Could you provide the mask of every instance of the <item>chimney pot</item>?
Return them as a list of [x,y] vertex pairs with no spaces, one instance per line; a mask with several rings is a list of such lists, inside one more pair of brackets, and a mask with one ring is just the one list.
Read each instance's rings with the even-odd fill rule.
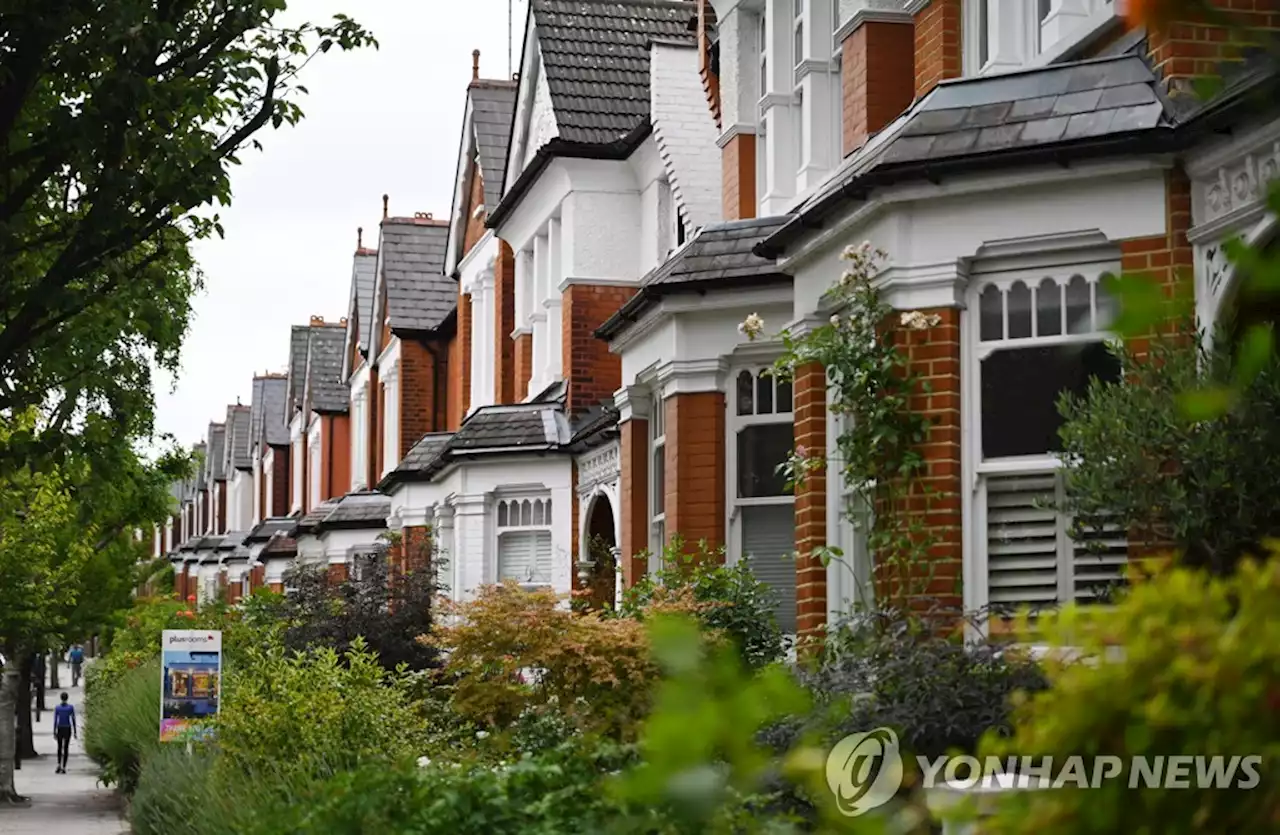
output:
[[362,240],[363,228],[358,226],[357,231],[357,250],[363,249]]
[[388,218],[388,209],[389,197],[386,193],[382,197],[383,208],[382,217],[384,221]]
[[472,53],[473,60],[472,75],[472,80],[474,81],[479,80],[479,70],[480,50],[475,48]]
[[338,323],[342,326],[346,326],[348,321],[346,317],[342,317]]
[[312,326],[323,325],[325,322],[323,316],[312,315],[310,318],[310,325]]

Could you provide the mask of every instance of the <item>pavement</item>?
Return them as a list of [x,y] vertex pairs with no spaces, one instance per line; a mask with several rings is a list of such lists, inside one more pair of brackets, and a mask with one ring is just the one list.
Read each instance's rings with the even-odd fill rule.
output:
[[[40,722],[34,725],[35,749],[42,755],[35,760],[23,760],[21,769],[14,774],[17,793],[29,797],[32,805],[24,808],[0,807],[0,832],[4,835],[122,835],[130,830],[122,818],[119,799],[113,792],[98,785],[98,768],[83,751],[84,722],[82,678],[80,687],[64,687],[57,691],[46,690],[46,704],[51,710],[42,713]],[[72,740],[66,774],[55,774],[57,748],[53,733],[53,707],[64,690],[76,708],[80,734]],[[59,672],[59,682],[70,684],[70,666],[63,664]]]

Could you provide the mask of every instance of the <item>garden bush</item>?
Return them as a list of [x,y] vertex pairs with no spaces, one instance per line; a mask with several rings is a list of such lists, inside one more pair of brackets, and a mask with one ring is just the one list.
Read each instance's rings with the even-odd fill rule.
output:
[[1274,489],[1275,461],[1280,459],[1280,364],[1272,357],[1259,368],[1253,384],[1232,396],[1227,408],[1206,419],[1194,420],[1187,415],[1187,397],[1223,384],[1233,372],[1228,340],[1219,335],[1212,351],[1194,339],[1170,337],[1151,339],[1146,356],[1137,354],[1131,346],[1117,349],[1123,366],[1122,383],[1092,382],[1085,397],[1064,396],[1059,406],[1066,421],[1061,429],[1069,511],[1075,518],[1081,535],[1119,524],[1130,536],[1177,551],[1184,563],[1227,574],[1242,555],[1255,552],[1264,538],[1280,534],[1280,493]]
[[386,671],[359,637],[344,654],[324,647],[294,654],[273,643],[248,653],[245,664],[226,671],[222,708],[217,725],[218,745],[234,769],[266,773],[283,765],[299,772],[325,775],[357,766],[368,760],[391,760],[418,755],[426,738],[425,723],[410,701],[405,671]]
[[732,566],[724,566],[724,549],[710,550],[703,541],[694,552],[686,553],[684,541],[674,535],[664,551],[661,568],[646,575],[624,593],[620,615],[642,619],[646,610],[687,597],[693,601],[696,617],[705,629],[720,632],[735,642],[745,664],[753,669],[784,659],[788,647],[774,612],[775,594],[769,586],[755,577],[744,561]]
[[443,676],[452,688],[452,705],[459,715],[484,729],[505,731],[530,712],[553,711],[568,717],[576,727],[628,739],[647,710],[656,668],[651,660],[643,626],[636,620],[605,618],[597,614],[574,614],[549,590],[527,591],[512,582],[483,589],[475,600],[451,607],[457,622],[436,628],[424,641],[450,652]]
[[[1053,757],[1055,766],[1069,756],[1117,755],[1126,766],[1122,776],[1085,791],[1070,787],[1012,794],[988,830],[1005,833],[1159,832],[1173,834],[1198,832],[1251,833],[1276,831],[1280,791],[1273,769],[1280,756],[1280,567],[1280,546],[1273,545],[1270,562],[1242,562],[1232,578],[1217,578],[1204,571],[1178,567],[1159,572],[1151,579],[1134,578],[1132,591],[1113,608],[1087,611],[1071,605],[1036,626],[1052,645],[1072,649],[1070,656],[1046,666],[1051,687],[1027,700],[1014,714],[1014,735],[1007,740],[992,739],[983,744],[986,754]],[[1191,788],[1129,788],[1130,756],[1261,756],[1260,783],[1255,788],[1196,788],[1197,766],[1190,767]],[[1236,778],[1249,777],[1237,764]],[[1083,655],[1090,663],[1069,660]]]
[[101,778],[105,784],[117,786],[126,793],[132,792],[136,786],[145,756],[158,747],[160,707],[160,667],[158,657],[124,670],[108,687],[96,686],[88,700],[83,732],[85,751],[102,769]]

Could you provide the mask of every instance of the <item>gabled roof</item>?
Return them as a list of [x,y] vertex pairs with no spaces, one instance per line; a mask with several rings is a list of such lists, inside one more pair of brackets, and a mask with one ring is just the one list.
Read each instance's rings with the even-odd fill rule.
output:
[[226,479],[225,464],[226,425],[221,423],[210,423],[208,434],[206,477],[208,481],[220,481]]
[[485,206],[491,208],[497,206],[501,199],[504,174],[516,99],[517,83],[510,81],[479,80],[472,82],[468,89],[475,146],[482,178]]
[[344,380],[350,376],[358,362],[353,355],[358,354],[367,358],[373,330],[373,302],[376,285],[378,250],[362,247],[362,236],[358,241],[358,246],[353,258],[352,274],[347,315],[347,333],[343,353],[342,375]]
[[443,274],[449,223],[424,217],[406,218],[392,217],[384,220],[381,228],[380,253],[381,285],[385,294],[385,314],[394,332],[428,332],[439,328],[456,309],[458,285]]
[[531,0],[531,13],[561,140],[578,143],[608,144],[626,136],[649,117],[650,95],[649,42],[656,38],[691,40],[688,22],[697,11],[693,4],[680,0]]
[[775,258],[792,242],[820,224],[824,216],[846,202],[864,199],[874,189],[913,179],[928,179],[989,168],[1048,163],[1064,164],[1071,159],[1173,150],[1175,112],[1155,74],[1139,55],[1125,55],[1060,64],[997,75],[944,81],[854,155],[831,177],[825,187],[800,206],[795,216],[756,248],[760,254]]
[[255,378],[254,398],[252,403],[253,417],[251,428],[251,443],[279,446],[289,445],[289,435],[287,405],[288,378],[279,374]]
[[228,405],[226,420],[226,441],[224,451],[224,471],[229,475],[234,470],[249,470],[252,466],[252,460],[250,456],[250,431],[252,420],[251,406]]
[[708,224],[690,241],[642,279],[640,290],[596,330],[596,337],[607,340],[618,336],[645,311],[665,295],[683,292],[699,292],[792,280],[777,265],[775,260],[763,258],[753,253],[753,247],[786,224],[790,216],[778,216]]
[[[543,168],[555,157],[627,158],[650,133],[650,43],[655,40],[689,41],[693,36],[688,24],[697,11],[694,4],[680,0],[531,0],[527,26],[536,41],[556,123],[556,136],[543,145],[515,179],[504,181],[502,202],[490,210],[486,225],[497,228],[523,197]],[[536,84],[536,65],[522,68],[522,78]],[[529,101],[533,91],[522,81],[520,96]]]
[[295,325],[291,327],[287,397],[286,426],[291,419],[294,413],[302,408],[305,389],[307,355],[310,327],[306,325]]
[[310,329],[306,369],[306,388],[304,394],[304,404],[309,410],[324,413],[345,413],[349,408],[349,391],[342,377],[343,351],[347,331],[341,324],[314,324]]

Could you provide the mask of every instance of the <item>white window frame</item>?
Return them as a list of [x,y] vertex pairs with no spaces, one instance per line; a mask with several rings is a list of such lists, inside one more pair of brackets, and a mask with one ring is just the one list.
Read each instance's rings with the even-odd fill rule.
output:
[[274,494],[274,468],[275,448],[268,447],[262,458],[262,469],[263,489],[261,497],[262,503],[261,521],[273,516]]
[[[650,556],[648,570],[652,572],[661,569],[663,554],[666,542],[665,507],[666,477],[665,446],[666,442],[665,423],[665,399],[659,394],[652,400],[649,420],[648,471],[648,500],[647,505],[649,518],[648,533]],[[662,483],[658,481],[656,464],[660,458],[663,462],[662,473]],[[657,509],[656,499],[660,495],[663,499],[663,507],[661,513]]]
[[839,449],[838,438],[844,432],[850,418],[831,409],[832,396],[829,391],[827,422],[827,485],[828,541],[842,552],[841,559],[832,561],[828,567],[828,624],[848,613],[850,604],[867,607],[874,605],[874,565],[867,537],[873,520],[868,508],[854,509],[860,502],[855,489],[846,484],[843,476],[844,462]]
[[399,447],[400,423],[400,380],[399,355],[397,350],[395,361],[384,368],[380,380],[380,384],[383,390],[382,403],[383,434],[382,443],[383,460],[380,474],[384,476],[400,464],[401,451]]
[[304,512],[308,512],[324,500],[320,495],[322,488],[322,447],[323,433],[322,422],[318,417],[313,420],[308,430],[308,447],[307,476],[308,493]]
[[369,459],[369,429],[368,424],[370,413],[368,398],[370,393],[367,380],[362,380],[354,389],[351,401],[352,423],[352,434],[351,441],[352,457],[350,489],[356,491],[364,488],[367,484]]
[[[971,610],[985,610],[991,603],[988,509],[988,488],[992,479],[1004,476],[1055,476],[1054,497],[1059,504],[1063,497],[1062,458],[1054,452],[986,459],[982,447],[982,361],[1000,349],[1096,344],[1114,337],[1105,327],[1099,328],[1099,290],[1103,275],[1121,275],[1120,258],[1063,264],[1060,258],[1054,266],[1025,266],[987,271],[977,265],[971,275],[966,321],[962,330],[964,397],[962,416],[970,464],[966,469],[969,474],[972,500],[968,502],[964,527],[969,534],[967,544],[972,563],[964,578],[965,608]],[[1053,606],[1074,600],[1075,545],[1068,534],[1069,519],[1056,512],[1056,545],[1057,596]],[[1076,275],[1084,278],[1090,286],[1090,315],[1094,327],[1086,333],[1068,333],[1065,287]],[[1005,337],[1009,329],[1008,290],[1021,281],[1031,290],[1030,302],[1032,337],[1018,338]],[[1060,289],[1060,334],[1048,336],[1038,335],[1038,285],[1047,278],[1053,280]],[[981,295],[991,285],[1002,289],[1002,339],[983,341],[981,334]]]
[[[534,577],[518,581],[522,587],[535,588],[553,588],[555,551],[553,530],[554,506],[550,492],[504,495],[497,498],[493,506],[493,527],[494,531],[493,550],[493,575],[498,583],[504,580],[502,566],[502,539],[505,534],[526,533],[545,534],[548,544],[549,558],[545,579]],[[521,520],[513,522],[511,515],[515,509],[521,512]],[[525,509],[529,510],[530,518],[528,522],[524,521],[523,514]]]
[[[965,0],[962,25],[962,61],[965,76],[994,74],[1043,65],[1051,62],[1111,24],[1122,13],[1121,4],[1111,0],[1051,0],[1047,16],[1040,20],[1040,0]],[[984,62],[979,57],[985,40],[987,57]],[[986,27],[982,26],[986,9]],[[1010,16],[1018,19],[1010,22]]]
[[[792,385],[789,407],[786,411],[778,411],[779,381],[774,376],[764,376],[773,385],[772,412],[762,413],[758,412],[759,381],[771,365],[755,362],[732,366],[726,380],[726,427],[725,450],[726,472],[727,541],[729,545],[726,556],[726,564],[735,565],[744,558],[743,509],[755,507],[788,507],[793,509],[795,504],[794,493],[777,496],[738,497],[739,462],[738,457],[738,434],[751,426],[772,425],[795,425],[795,393]],[[753,383],[752,390],[753,401],[752,414],[738,415],[737,386],[739,377],[743,372],[752,374]]]
[[291,442],[291,452],[292,498],[290,511],[302,511],[305,501],[305,468],[306,462],[304,454],[305,444],[305,435],[299,430],[295,430]]

